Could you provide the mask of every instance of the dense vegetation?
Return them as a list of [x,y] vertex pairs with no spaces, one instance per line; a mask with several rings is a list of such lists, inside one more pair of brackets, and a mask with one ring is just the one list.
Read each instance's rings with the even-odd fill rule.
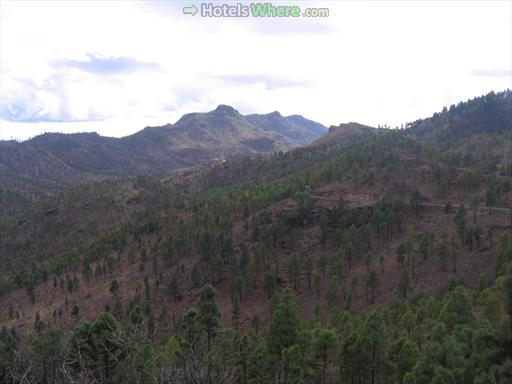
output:
[[495,286],[490,287],[483,276],[475,289],[469,289],[460,283],[453,283],[444,298],[438,300],[419,295],[410,300],[396,297],[387,305],[365,314],[354,310],[344,311],[333,310],[328,321],[322,321],[319,309],[308,322],[301,316],[293,291],[287,288],[273,296],[270,308],[271,320],[264,328],[257,317],[252,318],[249,332],[240,332],[240,314],[234,306],[231,329],[223,328],[215,299],[216,291],[209,283],[202,288],[197,308],[188,309],[179,319],[178,332],[158,345],[152,343],[155,327],[154,319],[145,320],[142,308],[137,303],[127,309],[128,322],[125,326],[110,312],[101,313],[94,321],[81,323],[67,336],[37,317],[34,326],[35,331],[26,346],[20,343],[15,330],[2,329],[0,333],[0,376],[4,382],[93,382],[112,383],[124,381],[142,383],[294,383],[314,382],[369,383],[506,383],[512,379],[512,237],[506,234],[501,241],[500,255],[502,263]]

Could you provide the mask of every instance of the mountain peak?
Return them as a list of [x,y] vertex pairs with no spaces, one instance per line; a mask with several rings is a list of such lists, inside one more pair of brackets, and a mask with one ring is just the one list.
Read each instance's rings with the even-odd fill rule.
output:
[[239,112],[231,106],[222,104],[221,104],[217,106],[217,108],[213,111],[217,113],[230,114],[238,114]]

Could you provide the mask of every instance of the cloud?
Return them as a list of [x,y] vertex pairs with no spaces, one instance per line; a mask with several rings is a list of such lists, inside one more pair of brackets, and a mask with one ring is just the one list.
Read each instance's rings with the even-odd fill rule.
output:
[[[392,126],[424,116],[429,116],[443,106],[481,94],[510,87],[510,54],[511,2],[476,1],[441,3],[422,2],[344,1],[296,1],[302,7],[327,7],[331,11],[328,18],[207,18],[182,14],[182,7],[192,5],[194,1],[110,1],[106,7],[98,2],[58,2],[58,13],[54,3],[42,1],[26,2],[0,1],[0,48],[1,135],[37,129],[62,129],[97,130],[110,135],[121,136],[148,125],[159,125],[175,121],[187,112],[211,110],[219,104],[233,105],[242,113],[259,113],[278,110],[284,115],[299,113],[328,125],[345,121],[358,121],[371,125],[387,123]],[[273,5],[291,3],[274,0]],[[43,121],[39,124],[26,124],[22,122]],[[410,105],[410,99],[422,101]],[[247,4],[253,0],[236,0]],[[436,28],[430,28],[435,18]],[[22,83],[22,77],[32,82]]]
[[157,63],[149,62],[142,62],[132,57],[107,57],[97,56],[87,52],[88,60],[70,60],[66,59],[54,61],[52,64],[58,68],[75,68],[87,72],[95,74],[106,75],[121,73],[131,72],[139,70],[157,70],[161,67]]
[[229,85],[248,85],[263,84],[266,89],[270,90],[279,88],[300,87],[310,88],[313,84],[313,81],[302,79],[297,79],[284,76],[260,74],[237,74],[235,75],[220,75],[218,78]]
[[480,77],[511,77],[512,75],[512,69],[494,68],[492,69],[476,69],[472,70],[470,74],[473,76]]
[[58,73],[44,79],[41,83],[37,83],[31,79],[21,78],[11,81],[10,88],[2,92],[2,103],[0,107],[0,118],[4,121],[33,123],[40,122],[71,122],[94,121],[104,120],[108,116],[89,106],[80,105],[77,109],[77,104],[72,101],[73,99],[70,93],[70,86],[71,80],[67,75]]

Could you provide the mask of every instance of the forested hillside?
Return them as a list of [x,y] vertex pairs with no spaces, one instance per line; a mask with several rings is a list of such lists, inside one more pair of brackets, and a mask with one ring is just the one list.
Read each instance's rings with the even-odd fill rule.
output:
[[163,180],[146,177],[80,186],[0,222],[2,268],[0,280],[0,380],[9,383],[41,382],[114,383],[418,383],[507,383],[512,381],[512,137],[511,94],[508,90],[460,104],[402,130],[374,129],[353,123],[331,128],[324,138],[309,146],[267,156],[245,157],[178,172]]
[[242,115],[232,107],[220,104],[215,110],[205,113],[188,113],[175,123],[157,127],[148,127],[132,135],[120,138],[103,137],[95,133],[61,134],[47,133],[20,143],[13,141],[0,141],[0,217],[6,217],[13,214],[45,197],[52,196],[74,185],[112,178],[133,176],[141,174],[163,177],[175,170],[206,164],[232,157],[272,153],[276,151],[285,151],[310,143],[327,131],[322,125],[298,115],[284,117],[279,113]]

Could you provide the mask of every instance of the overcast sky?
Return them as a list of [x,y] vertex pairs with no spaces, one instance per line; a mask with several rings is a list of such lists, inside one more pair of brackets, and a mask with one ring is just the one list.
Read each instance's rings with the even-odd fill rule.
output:
[[490,1],[359,1],[271,2],[277,4],[325,7],[330,9],[330,17],[321,19],[299,18],[207,18],[182,14],[182,6],[201,3],[190,1],[106,2],[107,1],[0,1],[0,80],[1,102],[0,139],[25,139],[46,131],[69,132],[95,131],[108,136],[125,136],[150,125],[173,123],[183,114],[194,111],[208,111],[220,104],[230,104],[243,113],[265,113],[279,110],[283,115],[300,114],[329,126],[351,121],[372,125],[385,124],[393,126],[430,115],[444,106],[489,92],[512,88],[512,1]]

